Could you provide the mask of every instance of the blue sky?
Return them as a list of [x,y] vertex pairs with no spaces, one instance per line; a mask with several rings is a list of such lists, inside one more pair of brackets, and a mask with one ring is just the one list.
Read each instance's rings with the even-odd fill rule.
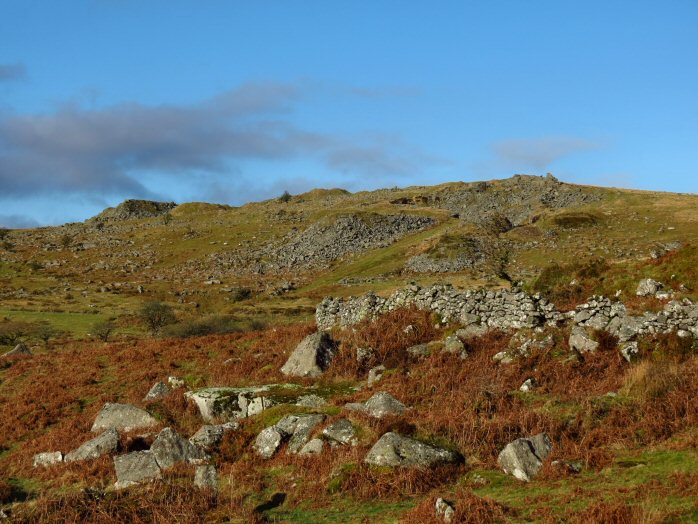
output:
[[81,220],[128,197],[183,201],[204,200],[235,204],[318,187],[344,187],[351,190],[507,177],[515,173],[553,174],[569,182],[698,193],[698,4],[695,0],[653,1],[408,1],[164,1],[112,0],[66,1],[1,0],[0,5],[0,224],[13,227]]

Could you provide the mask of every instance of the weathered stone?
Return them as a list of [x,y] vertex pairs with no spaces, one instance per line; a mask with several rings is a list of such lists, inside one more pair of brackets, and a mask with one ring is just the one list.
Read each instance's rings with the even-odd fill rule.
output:
[[463,343],[460,338],[454,335],[450,335],[445,340],[444,347],[444,351],[450,353],[457,354],[461,354],[465,351],[465,347]]
[[281,369],[282,373],[289,376],[310,377],[316,377],[321,375],[328,367],[336,351],[336,344],[328,334],[323,332],[318,332],[308,336],[299,344]]
[[636,293],[637,296],[649,296],[654,295],[663,288],[663,284],[650,278],[648,278],[640,281],[637,288]]
[[313,430],[324,421],[326,415],[318,414],[310,414],[306,415],[299,415],[298,419],[288,445],[288,451],[291,453],[297,453],[308,441]]
[[203,462],[209,458],[203,449],[197,445],[189,441],[180,435],[173,429],[168,427],[163,429],[159,434],[150,449],[161,469],[167,469],[178,463],[183,462],[194,464]]
[[150,401],[158,399],[163,397],[170,393],[171,389],[168,385],[162,382],[156,382],[151,388],[144,398],[143,401]]
[[529,481],[534,478],[542,466],[543,462],[550,452],[552,448],[552,444],[546,434],[541,434],[527,438],[520,438],[508,444],[499,455],[498,462],[505,473],[513,475],[516,478],[523,481]]
[[580,353],[594,352],[598,348],[599,344],[591,338],[583,327],[579,326],[574,326],[569,339],[569,348]]
[[205,449],[209,449],[218,445],[222,440],[226,432],[234,430],[239,427],[239,423],[235,422],[229,422],[229,423],[218,425],[204,425],[188,440],[192,443]]
[[375,353],[374,349],[370,348],[356,348],[356,358],[358,363],[363,364],[373,357]]
[[[293,403],[299,398],[288,394],[288,390],[301,388],[294,384],[273,384],[243,388],[220,387],[206,388],[185,393],[185,397],[195,403],[203,419],[208,422],[213,422],[217,419],[234,420],[256,415],[278,403]],[[282,391],[284,395],[276,395]]]
[[0,358],[16,356],[31,356],[32,354],[28,347],[23,343],[19,343],[11,350],[1,355]]
[[536,388],[537,386],[536,380],[532,378],[528,378],[530,379],[525,380],[523,384],[520,386],[519,390],[522,392],[529,392]]
[[146,411],[142,409],[129,404],[111,403],[105,403],[103,407],[97,416],[91,430],[93,432],[100,432],[105,430],[111,428],[127,432],[132,430],[152,427],[158,424],[157,420]]
[[513,357],[509,352],[505,351],[503,351],[496,353],[492,358],[493,361],[503,364],[508,364],[512,362],[513,362],[514,358]]
[[637,342],[633,341],[634,342],[627,342],[620,344],[619,349],[620,353],[626,361],[631,362],[635,361],[639,356],[639,347]]
[[400,415],[404,413],[406,409],[405,405],[387,392],[378,392],[364,403],[364,409],[366,413],[375,418],[381,418],[385,416],[389,416]]
[[114,464],[117,478],[116,489],[121,489],[144,482],[155,480],[161,478],[161,470],[152,452],[148,451],[138,451],[114,457]]
[[267,459],[271,458],[281,445],[283,438],[283,436],[279,430],[277,430],[275,426],[270,426],[261,431],[256,438],[253,446],[255,450],[262,458]]
[[455,509],[452,503],[447,501],[440,497],[436,501],[435,506],[436,516],[442,518],[445,523],[451,523],[455,514]]
[[392,432],[388,432],[381,437],[368,452],[364,460],[368,464],[378,466],[401,467],[432,467],[442,464],[458,462],[460,457],[456,453],[430,445],[415,439]]
[[340,419],[335,422],[323,430],[323,435],[324,435],[333,442],[345,445],[357,445],[357,440],[355,436],[356,432],[354,427],[348,419]]
[[380,381],[386,369],[384,365],[379,365],[369,370],[367,382],[368,387],[371,387]]
[[194,484],[197,488],[209,490],[216,492],[218,491],[218,473],[216,467],[213,465],[200,465],[196,467],[194,480]]
[[324,443],[320,438],[314,438],[309,441],[302,447],[298,453],[300,455],[314,455],[319,454],[323,451]]
[[100,435],[84,443],[76,449],[66,454],[64,461],[69,462],[96,459],[103,455],[116,452],[119,446],[119,435],[116,429],[110,428],[105,431]]
[[169,378],[168,376],[168,382],[169,386],[173,389],[177,389],[185,386],[185,381],[182,379],[178,377],[174,376],[170,376]]
[[415,358],[423,358],[429,356],[429,349],[427,344],[417,344],[419,345],[412,346],[406,349],[406,352],[411,356]]
[[33,460],[33,467],[44,467],[52,465],[63,462],[63,454],[59,451],[55,452],[44,452],[34,455]]
[[484,324],[476,324],[474,323],[467,326],[456,331],[457,336],[464,339],[484,336],[489,330],[488,326]]

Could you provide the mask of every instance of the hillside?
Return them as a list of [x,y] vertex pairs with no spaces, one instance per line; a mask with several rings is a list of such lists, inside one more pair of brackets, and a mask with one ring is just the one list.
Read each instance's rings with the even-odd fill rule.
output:
[[321,190],[235,207],[214,204],[129,201],[78,224],[1,232],[0,242],[0,355],[18,347],[18,354],[0,357],[0,509],[17,522],[440,522],[598,522],[698,522],[698,399],[698,196],[563,184],[553,177],[517,175],[510,179],[352,193],[339,189]]

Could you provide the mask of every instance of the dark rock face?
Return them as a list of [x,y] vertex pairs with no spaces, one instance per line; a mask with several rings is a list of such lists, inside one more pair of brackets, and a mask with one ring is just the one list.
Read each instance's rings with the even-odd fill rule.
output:
[[185,462],[194,464],[203,462],[209,458],[202,448],[180,436],[177,432],[170,428],[164,428],[160,433],[152,445],[150,450],[155,457],[159,466],[163,469],[169,468],[180,462]]
[[329,366],[336,351],[336,344],[327,333],[318,332],[308,336],[299,344],[281,369],[282,373],[289,376],[310,377],[316,377],[322,374]]
[[113,208],[107,208],[91,220],[108,221],[118,221],[154,217],[165,214],[177,206],[175,202],[159,202],[155,201],[130,199],[125,201]]

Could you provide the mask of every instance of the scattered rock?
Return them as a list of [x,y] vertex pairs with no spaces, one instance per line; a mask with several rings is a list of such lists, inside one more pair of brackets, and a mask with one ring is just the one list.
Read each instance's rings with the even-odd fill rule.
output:
[[210,458],[208,456],[202,448],[179,435],[176,431],[168,427],[162,430],[152,445],[150,449],[158,464],[163,469],[167,469],[178,463],[183,462],[194,464],[200,463]]
[[44,467],[49,466],[63,462],[63,456],[62,452],[59,451],[55,452],[44,452],[34,455],[33,460],[33,468]]
[[640,281],[637,288],[636,295],[642,297],[655,295],[664,287],[662,283],[649,278]]
[[356,348],[356,359],[359,364],[363,364],[367,361],[374,356],[375,352],[372,348]]
[[308,441],[313,430],[324,421],[326,415],[320,414],[309,414],[307,415],[298,415],[296,423],[291,435],[288,447],[288,451],[291,453],[298,453]]
[[321,375],[328,367],[336,351],[336,344],[328,334],[323,332],[318,332],[308,336],[299,344],[281,369],[282,373],[289,376],[310,377],[316,377]]
[[516,478],[523,481],[529,481],[534,478],[542,466],[544,460],[548,455],[552,449],[552,445],[547,435],[543,433],[529,438],[520,438],[508,444],[499,455],[498,462],[505,473],[513,475]]
[[410,437],[403,436],[393,432],[387,432],[379,439],[369,451],[364,460],[368,464],[378,466],[401,467],[431,467],[442,464],[459,462],[460,457],[456,453],[424,443]]
[[386,369],[384,365],[379,365],[369,370],[367,382],[368,387],[370,388],[381,380],[383,375]]
[[534,378],[530,378],[526,380],[525,380],[523,384],[520,386],[519,390],[522,392],[529,392],[536,388],[537,384]]
[[144,398],[143,401],[149,401],[158,399],[163,397],[170,393],[170,387],[166,384],[162,382],[156,382],[151,388]]
[[639,349],[638,342],[634,341],[630,342],[625,342],[620,344],[619,349],[620,353],[626,361],[631,362],[635,361],[639,356],[640,351]]
[[465,351],[465,347],[463,343],[458,336],[452,335],[445,339],[444,347],[444,351],[450,353],[461,355],[466,354]]
[[574,326],[569,339],[569,348],[580,353],[594,352],[598,348],[599,344],[591,338],[583,327],[579,326]]
[[115,486],[116,489],[122,489],[137,484],[162,478],[161,470],[153,453],[149,451],[137,451],[114,457],[114,463],[117,479]]
[[288,390],[300,387],[294,384],[274,384],[242,388],[220,387],[205,388],[185,393],[185,397],[196,404],[203,419],[208,422],[213,422],[217,419],[234,420],[258,414],[272,406],[278,403],[294,403],[298,399],[288,394]]
[[439,497],[436,501],[435,506],[436,516],[442,518],[445,523],[451,523],[453,519],[455,513],[455,509],[452,503],[445,500]]
[[334,443],[344,445],[357,445],[357,440],[355,436],[356,432],[354,427],[348,419],[340,419],[323,430],[323,434]]
[[121,431],[127,432],[132,430],[152,427],[158,424],[157,420],[146,411],[142,409],[129,404],[111,403],[105,403],[103,407],[97,416],[91,430],[93,432],[100,432],[112,428]]
[[28,347],[23,343],[19,343],[11,350],[7,352],[0,356],[0,358],[10,357],[15,356],[31,356],[32,354]]
[[84,443],[76,449],[66,454],[64,461],[69,462],[87,460],[92,460],[100,457],[100,456],[118,451],[119,445],[119,435],[116,429],[110,427],[100,435]]
[[373,417],[378,418],[391,415],[402,415],[406,409],[406,406],[387,392],[379,392],[363,403],[351,403],[345,404],[345,408],[350,410],[363,412]]
[[419,345],[412,346],[406,349],[407,353],[414,358],[423,358],[429,356],[429,349],[427,344],[417,344]]
[[196,467],[194,480],[194,484],[197,488],[204,489],[209,489],[215,492],[218,492],[218,473],[216,467],[213,465],[200,465]]
[[190,442],[204,449],[210,449],[220,444],[226,432],[238,429],[239,425],[237,422],[229,422],[229,423],[218,425],[203,425],[189,440]]
[[174,376],[170,376],[169,378],[168,376],[168,383],[171,388],[174,389],[180,388],[185,386],[185,381],[182,379]]
[[282,443],[283,437],[282,433],[274,426],[270,426],[261,431],[256,438],[253,447],[260,457],[267,459],[271,458],[275,453]]
[[513,357],[509,352],[505,351],[503,351],[496,353],[492,358],[492,360],[501,364],[508,364],[512,362],[513,362],[514,358]]

